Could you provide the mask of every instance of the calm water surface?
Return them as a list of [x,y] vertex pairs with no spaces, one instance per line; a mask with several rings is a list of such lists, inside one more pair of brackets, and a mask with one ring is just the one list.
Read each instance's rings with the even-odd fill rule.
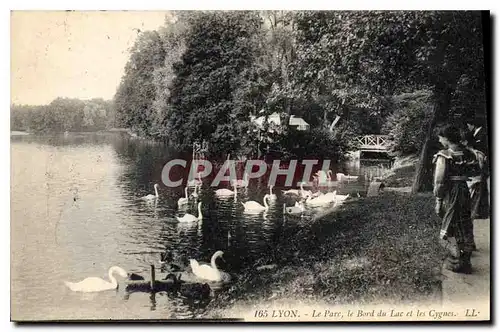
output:
[[[161,171],[165,163],[175,156],[166,146],[109,135],[83,135],[73,134],[68,137],[58,136],[49,137],[15,136],[11,138],[11,274],[12,319],[65,319],[112,318],[121,319],[150,318],[155,319],[204,317],[204,304],[158,292],[155,296],[145,293],[126,294],[122,286],[116,291],[85,294],[70,292],[62,281],[77,281],[90,276],[107,278],[107,270],[114,265],[147,276],[150,264],[158,265],[159,253],[167,249],[173,251],[177,256],[207,261],[215,251],[223,249],[226,262],[221,268],[236,275],[245,265],[251,265],[284,240],[279,235],[283,227],[282,203],[292,206],[294,202],[282,197],[278,187],[275,191],[279,200],[263,215],[245,215],[240,201],[253,200],[262,201],[263,196],[268,190],[264,181],[255,180],[246,191],[240,192],[237,200],[221,200],[214,197],[212,188],[205,184],[200,193],[204,218],[200,224],[184,225],[177,223],[175,217],[188,212],[196,214],[195,202],[180,210],[177,206],[177,199],[184,195],[183,188],[160,187],[160,198],[154,203],[143,202],[140,197],[154,192],[153,183],[161,183]],[[352,163],[343,165],[342,170],[348,174],[377,175],[389,165],[380,161],[365,163]],[[363,195],[364,184],[356,184],[350,187]],[[305,218],[311,217],[318,209],[307,211]]]

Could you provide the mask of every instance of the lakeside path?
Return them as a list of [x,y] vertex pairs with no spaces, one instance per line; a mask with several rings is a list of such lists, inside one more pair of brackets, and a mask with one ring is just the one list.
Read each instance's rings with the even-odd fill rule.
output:
[[463,317],[463,319],[486,320],[490,320],[490,223],[490,219],[476,219],[474,222],[474,232],[475,240],[478,251],[473,252],[471,260],[473,269],[473,273],[469,275],[454,273],[443,268],[442,272],[444,279],[442,283],[442,301],[443,307],[455,307],[461,311],[469,309],[470,317]]

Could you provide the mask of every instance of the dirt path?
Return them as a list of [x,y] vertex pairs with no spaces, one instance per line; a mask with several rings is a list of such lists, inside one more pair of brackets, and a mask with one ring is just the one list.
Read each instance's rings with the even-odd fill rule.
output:
[[461,274],[456,274],[443,268],[442,272],[444,276],[442,287],[442,299],[443,307],[451,307],[456,308],[460,312],[468,310],[468,316],[461,319],[490,320],[490,312],[489,308],[490,302],[490,219],[478,219],[474,221],[474,230],[475,240],[478,251],[474,252],[472,258],[473,273],[469,275]]

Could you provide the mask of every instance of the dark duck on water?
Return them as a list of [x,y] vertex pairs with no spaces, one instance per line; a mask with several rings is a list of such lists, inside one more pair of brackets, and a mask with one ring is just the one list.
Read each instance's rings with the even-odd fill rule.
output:
[[173,263],[174,259],[172,252],[168,251],[166,251],[160,254],[160,261],[159,261],[162,271],[173,272],[180,272],[187,269],[185,268],[187,267],[184,263],[184,265],[177,262]]
[[161,285],[162,290],[170,291],[174,291],[187,298],[200,299],[204,299],[210,297],[211,293],[211,289],[208,283],[187,283],[181,280],[181,274],[177,275],[173,273],[169,273],[162,281],[160,285]]
[[145,280],[145,278],[138,274],[134,273],[129,273],[128,275],[128,279],[131,280]]

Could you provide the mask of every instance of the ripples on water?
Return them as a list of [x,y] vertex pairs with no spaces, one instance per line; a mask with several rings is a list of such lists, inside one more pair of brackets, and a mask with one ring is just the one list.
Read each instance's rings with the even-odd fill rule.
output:
[[[253,184],[246,190],[239,191],[237,200],[215,198],[212,189],[206,183],[199,193],[204,217],[202,223],[190,225],[178,224],[175,218],[187,212],[197,215],[195,202],[181,208],[177,208],[177,199],[184,195],[183,188],[160,188],[160,198],[154,202],[144,202],[140,197],[154,192],[153,183],[161,183],[161,170],[172,155],[165,146],[113,136],[97,135],[74,135],[69,137],[37,137],[27,136],[11,138],[11,191],[12,313],[14,319],[74,319],[195,318],[203,315],[204,305],[164,293],[125,293],[122,286],[116,291],[88,294],[72,293],[64,287],[63,280],[77,281],[89,276],[106,277],[109,267],[113,265],[147,276],[150,264],[158,264],[159,253],[167,249],[173,251],[176,256],[208,261],[215,251],[224,250],[226,262],[224,268],[235,274],[241,269],[254,263],[282,241],[279,235],[286,223],[283,219],[282,208],[284,202],[290,206],[295,201],[281,197],[281,187],[274,190],[279,200],[264,214],[248,215],[243,212],[242,201],[253,200],[260,202],[268,189],[260,183]],[[300,218],[288,218],[291,224],[301,223]],[[353,175],[360,168],[351,165],[349,169]],[[320,209],[315,209],[306,214],[306,219]],[[378,164],[372,169],[381,169]]]

